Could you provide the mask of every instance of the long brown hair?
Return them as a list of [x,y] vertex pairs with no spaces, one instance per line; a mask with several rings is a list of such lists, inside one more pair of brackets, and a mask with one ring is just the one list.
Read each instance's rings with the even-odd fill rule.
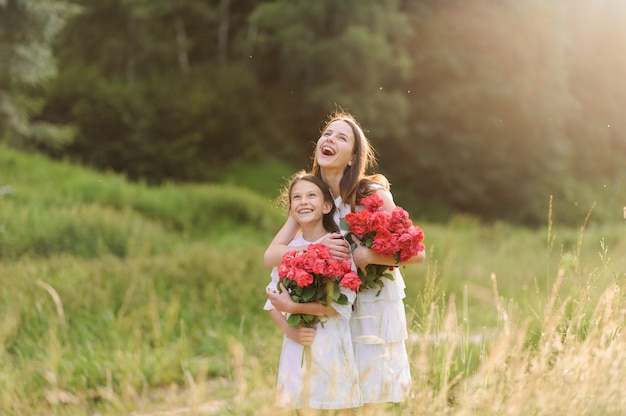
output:
[[[371,185],[376,184],[380,185],[387,189],[390,187],[388,180],[380,174],[367,175],[368,170],[372,169],[377,166],[377,162],[374,150],[360,125],[356,120],[353,115],[344,111],[339,111],[330,114],[327,121],[321,131],[324,132],[333,121],[345,121],[351,128],[355,139],[353,151],[354,158],[352,164],[346,166],[340,183],[340,195],[343,201],[349,203],[353,212],[355,210],[355,206],[359,204],[362,198],[372,193],[373,189]],[[316,151],[314,152],[312,170],[312,174],[321,179],[321,169],[317,161]]]

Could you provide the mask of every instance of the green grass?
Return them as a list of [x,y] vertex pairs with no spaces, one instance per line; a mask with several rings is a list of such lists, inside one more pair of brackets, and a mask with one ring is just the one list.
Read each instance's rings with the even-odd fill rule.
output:
[[[262,308],[270,270],[262,265],[263,250],[285,219],[268,196],[245,187],[241,168],[230,176],[239,178],[237,184],[167,185],[156,187],[127,182],[120,176],[93,171],[0,147],[0,413],[10,415],[154,414],[161,411],[224,415],[282,415],[270,404],[282,338]],[[411,331],[409,345],[416,398],[403,407],[409,414],[553,414],[568,408],[567,414],[614,414],[620,405],[613,397],[625,388],[623,361],[604,361],[602,351],[618,360],[626,340],[622,339],[624,297],[622,289],[626,274],[626,228],[621,218],[609,224],[594,220],[593,212],[576,229],[548,224],[542,229],[528,229],[502,223],[487,225],[462,214],[441,225],[414,220],[426,230],[427,262],[403,268],[407,287],[406,305]]]
[[[141,391],[172,383],[184,383],[186,371],[196,374],[201,368],[209,377],[229,377],[232,369],[222,353],[228,348],[226,336],[236,339],[256,328],[262,315],[257,313],[263,302],[263,289],[269,272],[261,263],[263,247],[284,219],[270,200],[243,188],[210,185],[164,186],[156,188],[131,183],[116,175],[99,174],[79,167],[50,162],[39,156],[22,154],[3,147],[0,151],[0,177],[6,193],[0,197],[0,359],[6,371],[0,381],[0,408],[27,414],[34,412],[63,414],[65,406],[53,407],[55,392],[64,392],[81,406],[77,414],[90,407],[112,407],[112,413],[131,408]],[[257,284],[249,283],[252,276]]]

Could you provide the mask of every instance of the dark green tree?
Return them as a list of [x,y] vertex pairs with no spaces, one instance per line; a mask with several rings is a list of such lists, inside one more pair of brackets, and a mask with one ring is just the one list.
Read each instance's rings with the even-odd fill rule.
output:
[[411,71],[411,61],[402,46],[410,31],[406,18],[401,12],[398,2],[393,0],[377,1],[354,0],[338,2],[330,0],[304,1],[277,0],[260,4],[249,19],[256,32],[253,44],[252,67],[264,91],[264,108],[268,108],[271,115],[269,122],[280,127],[273,130],[275,147],[291,154],[299,154],[300,163],[306,163],[311,150],[310,141],[318,137],[317,127],[328,113],[338,107],[352,112],[377,134],[381,146],[383,141],[404,134],[408,116],[408,98],[404,83]]
[[[205,180],[215,177],[228,161],[252,155],[261,143],[251,138],[255,131],[255,115],[254,100],[249,99],[256,95],[255,81],[246,67],[238,45],[243,45],[238,34],[247,31],[239,13],[230,13],[218,4],[191,0],[157,1],[102,0],[96,3],[84,2],[85,11],[68,25],[59,46],[60,63],[62,70],[49,99],[46,114],[49,119],[74,122],[78,127],[77,140],[54,155],[73,158],[97,167],[126,173],[130,178],[158,182],[165,180]],[[220,39],[217,22],[228,16],[231,44]]]

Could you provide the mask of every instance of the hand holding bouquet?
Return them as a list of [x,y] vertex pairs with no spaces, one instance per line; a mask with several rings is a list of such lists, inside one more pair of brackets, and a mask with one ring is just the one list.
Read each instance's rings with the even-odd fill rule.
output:
[[[323,244],[312,244],[304,251],[292,251],[285,254],[278,268],[279,279],[289,292],[293,301],[298,303],[313,302],[318,302],[324,305],[329,305],[332,301],[345,306],[348,302],[347,296],[340,292],[340,286],[357,292],[361,282],[358,275],[352,269],[352,263],[348,260],[342,260],[331,257],[327,246]],[[289,325],[293,327],[301,324],[310,327],[319,322],[323,323],[319,316],[304,314],[291,314],[288,318]]]
[[[420,227],[413,225],[408,213],[400,207],[396,207],[391,213],[382,209],[383,202],[375,193],[361,200],[365,209],[361,211],[348,213],[345,218],[349,228],[348,240],[352,234],[359,239],[362,245],[385,257],[393,257],[397,265],[409,259],[425,249],[423,242],[424,232]],[[382,277],[393,279],[392,275],[386,272],[391,266],[370,264],[366,266],[366,273],[357,270],[362,282],[360,289],[379,288],[377,296],[384,285]]]

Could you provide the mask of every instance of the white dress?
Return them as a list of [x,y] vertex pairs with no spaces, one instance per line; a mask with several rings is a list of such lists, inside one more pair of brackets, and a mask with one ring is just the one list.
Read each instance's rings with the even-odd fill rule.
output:
[[[288,408],[341,409],[360,407],[363,403],[358,381],[359,376],[354,357],[349,322],[355,295],[354,291],[340,287],[340,291],[348,297],[348,305],[331,304],[339,315],[327,318],[323,327],[317,323],[315,337],[310,349],[310,367],[303,360],[304,346],[284,336],[278,371],[276,400],[279,406]],[[277,267],[272,269],[272,280],[267,287],[273,290],[277,287],[278,279]],[[289,245],[298,246],[314,243],[305,241],[300,233]],[[269,299],[264,306],[265,311],[275,309]]]
[[[402,275],[397,267],[390,272],[395,280],[384,278],[384,286],[377,297],[378,288],[364,290],[358,293],[350,323],[356,362],[359,370],[361,387],[364,403],[402,402],[412,396],[412,382],[407,351],[405,343],[408,337],[406,315],[404,307],[405,285]],[[340,220],[350,211],[350,204],[345,204],[339,196],[335,201],[336,207],[335,220],[338,225],[344,222]],[[363,210],[364,206],[355,206],[356,211]],[[344,235],[349,231],[342,228],[341,231]]]

